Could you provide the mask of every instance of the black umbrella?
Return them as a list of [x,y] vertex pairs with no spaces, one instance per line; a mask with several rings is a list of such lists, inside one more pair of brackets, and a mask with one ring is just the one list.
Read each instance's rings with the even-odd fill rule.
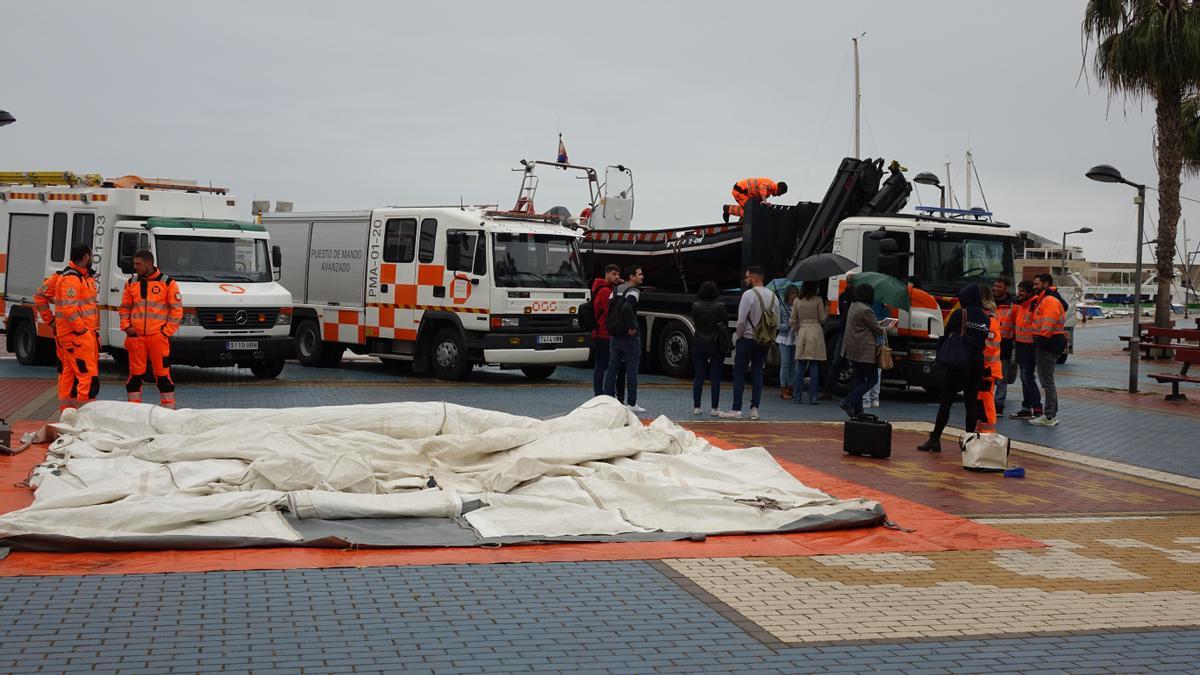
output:
[[854,261],[835,253],[821,253],[806,258],[795,265],[789,273],[788,278],[794,281],[818,281],[842,274],[859,266]]

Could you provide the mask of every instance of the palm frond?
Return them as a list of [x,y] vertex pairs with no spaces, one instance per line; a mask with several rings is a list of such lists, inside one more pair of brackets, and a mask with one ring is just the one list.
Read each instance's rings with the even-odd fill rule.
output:
[[1194,91],[1183,100],[1181,114],[1183,126],[1183,149],[1184,173],[1190,177],[1200,176],[1200,93]]

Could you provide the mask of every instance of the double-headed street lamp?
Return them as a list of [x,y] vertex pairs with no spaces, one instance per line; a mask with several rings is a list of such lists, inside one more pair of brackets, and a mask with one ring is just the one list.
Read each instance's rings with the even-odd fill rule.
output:
[[1061,266],[1060,267],[1060,276],[1065,277],[1068,271],[1066,260],[1067,253],[1066,244],[1066,236],[1072,234],[1084,234],[1091,233],[1093,230],[1089,227],[1084,227],[1079,229],[1062,233],[1062,245],[1060,257]]
[[1142,266],[1142,253],[1144,234],[1144,206],[1146,186],[1132,182],[1124,178],[1118,169],[1110,165],[1102,165],[1093,166],[1085,173],[1088,178],[1099,182],[1112,183],[1121,183],[1137,188],[1136,204],[1138,208],[1137,217],[1137,238],[1135,270],[1135,289],[1133,303],[1133,328],[1129,343],[1130,355],[1129,382],[1128,387],[1129,393],[1138,393],[1138,367],[1140,355],[1140,333]]
[[944,208],[946,206],[945,193],[945,188],[940,184],[940,180],[935,174],[928,172],[921,172],[913,178],[913,182],[921,184],[933,186],[938,188],[940,192],[940,206]]
[[8,125],[16,121],[16,118],[11,114],[4,110],[0,110],[0,127]]

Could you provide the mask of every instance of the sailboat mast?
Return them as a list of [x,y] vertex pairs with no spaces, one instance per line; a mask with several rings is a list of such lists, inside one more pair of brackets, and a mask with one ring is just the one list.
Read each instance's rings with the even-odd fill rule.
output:
[[972,152],[968,149],[966,152],[966,176],[965,209],[972,209],[971,185],[972,185],[973,158]]
[[858,41],[860,37],[865,36],[865,32],[857,37],[852,38],[853,45],[854,65],[854,87],[855,91],[854,108],[854,150],[853,155],[856,159],[861,158],[860,147],[860,121],[861,99],[860,73]]

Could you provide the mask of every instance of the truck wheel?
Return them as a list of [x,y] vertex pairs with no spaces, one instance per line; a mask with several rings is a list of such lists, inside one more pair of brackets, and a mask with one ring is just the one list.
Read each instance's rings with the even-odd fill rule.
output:
[[324,342],[319,325],[315,320],[308,319],[301,322],[296,331],[295,341],[297,358],[302,365],[310,367],[327,367],[337,365],[340,361],[344,352],[344,348],[337,345]]
[[124,368],[128,365],[128,353],[126,350],[117,348],[111,348],[109,352],[110,357],[119,365]]
[[285,366],[285,359],[271,359],[273,360],[261,361],[251,364],[250,369],[254,376],[261,379],[272,379],[277,377],[283,370]]
[[465,379],[470,371],[472,365],[468,359],[462,337],[456,328],[449,326],[440,330],[433,340],[430,364],[434,376],[440,379],[456,381]]
[[693,368],[692,359],[692,336],[691,332],[684,323],[677,321],[670,321],[659,336],[657,347],[658,362],[663,373],[671,377],[680,378],[686,378],[691,377]]
[[41,365],[51,365],[54,361],[54,355],[51,347],[46,344],[48,341],[38,337],[34,323],[27,320],[22,320],[16,323],[13,337],[14,349],[18,362],[22,365],[32,366]]
[[556,366],[526,366],[521,368],[522,373],[531,380],[544,380],[550,377],[556,371]]
[[1056,362],[1059,365],[1065,364],[1068,359],[1068,353],[1064,351],[1062,354],[1057,357]]

